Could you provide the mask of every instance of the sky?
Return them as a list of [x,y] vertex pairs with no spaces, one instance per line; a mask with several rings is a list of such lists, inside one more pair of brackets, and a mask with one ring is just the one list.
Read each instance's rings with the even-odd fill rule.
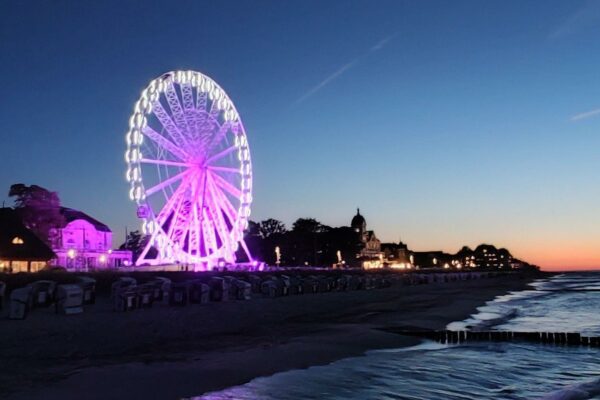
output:
[[126,231],[140,228],[124,177],[124,136],[135,101],[148,82],[168,70],[193,69],[212,77],[228,92],[244,122],[252,152],[254,183],[253,219],[278,218],[289,226],[297,217],[313,217],[330,226],[348,225],[358,206],[380,240],[406,242],[413,251],[440,249],[454,253],[462,246],[490,243],[507,248],[516,256],[549,269],[586,269],[600,266],[600,1],[312,1],[0,1],[0,199],[10,203],[7,193],[11,183],[37,184],[58,192],[64,205],[85,211],[113,228],[118,243]]

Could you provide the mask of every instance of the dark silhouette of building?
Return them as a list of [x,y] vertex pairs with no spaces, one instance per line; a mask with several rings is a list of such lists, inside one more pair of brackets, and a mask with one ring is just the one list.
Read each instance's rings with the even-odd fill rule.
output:
[[48,261],[55,257],[55,253],[46,244],[24,225],[17,212],[11,208],[0,208],[0,271],[7,272],[36,272],[43,268],[47,265]]
[[359,243],[360,251],[357,255],[357,258],[364,268],[377,268],[383,266],[383,254],[381,250],[381,243],[372,230],[371,231],[367,230],[367,224],[365,218],[360,213],[360,211],[357,207],[357,214],[351,219],[351,227],[356,233]]

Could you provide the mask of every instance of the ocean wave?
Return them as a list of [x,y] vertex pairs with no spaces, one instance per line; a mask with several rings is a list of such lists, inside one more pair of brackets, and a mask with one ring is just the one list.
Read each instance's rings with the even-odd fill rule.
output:
[[584,400],[593,399],[595,396],[600,395],[600,378],[590,381],[568,386],[560,390],[551,393],[539,400]]

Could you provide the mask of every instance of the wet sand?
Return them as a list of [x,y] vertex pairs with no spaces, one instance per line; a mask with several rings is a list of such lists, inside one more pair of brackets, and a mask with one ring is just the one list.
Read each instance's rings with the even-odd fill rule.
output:
[[113,313],[108,299],[99,299],[96,305],[87,307],[84,314],[71,316],[54,315],[51,310],[37,310],[25,321],[0,320],[0,397],[12,399],[123,399],[128,398],[175,399],[194,396],[247,382],[254,378],[288,370],[329,363],[338,359],[363,354],[366,350],[407,346],[417,343],[417,339],[384,332],[377,328],[398,325],[440,329],[450,322],[464,319],[475,312],[476,307],[508,291],[524,289],[530,280],[515,276],[488,279],[412,286],[396,285],[390,288],[365,291],[337,292],[275,298],[260,298],[242,302],[215,303],[177,308],[162,306],[126,313]]

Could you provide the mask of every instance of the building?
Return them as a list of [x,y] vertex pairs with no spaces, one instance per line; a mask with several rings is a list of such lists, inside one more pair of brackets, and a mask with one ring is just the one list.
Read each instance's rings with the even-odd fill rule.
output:
[[407,245],[401,241],[397,243],[382,243],[381,248],[384,255],[384,266],[394,269],[411,269],[413,266],[413,262],[414,258],[411,251],[409,250]]
[[69,270],[81,270],[109,268],[115,268],[132,265],[132,253],[128,250],[112,250],[112,232],[108,226],[80,211],[62,206],[60,211],[65,220],[65,226],[54,232],[52,247],[57,256],[51,263],[55,265],[65,267]]
[[378,268],[407,269],[453,269],[457,270],[466,269],[500,270],[523,269],[539,269],[539,267],[532,265],[513,257],[507,249],[487,244],[478,245],[474,250],[466,246],[462,247],[459,251],[453,254],[442,251],[411,251],[407,245],[401,241],[397,243],[381,243],[373,231],[367,230],[367,222],[358,209],[356,215],[352,218],[351,225],[352,230],[356,235],[360,250],[356,257],[356,261],[353,265],[367,269]]
[[378,268],[383,266],[383,258],[384,254],[381,250],[381,243],[373,231],[367,230],[367,224],[365,218],[360,214],[360,210],[358,208],[357,213],[351,220],[351,227],[356,234],[360,244],[360,251],[357,255],[357,259],[361,262],[363,268]]
[[22,223],[22,221],[16,210],[9,208],[0,208],[0,272],[14,273],[21,272],[36,272],[47,266],[49,261],[55,257],[55,252]]

